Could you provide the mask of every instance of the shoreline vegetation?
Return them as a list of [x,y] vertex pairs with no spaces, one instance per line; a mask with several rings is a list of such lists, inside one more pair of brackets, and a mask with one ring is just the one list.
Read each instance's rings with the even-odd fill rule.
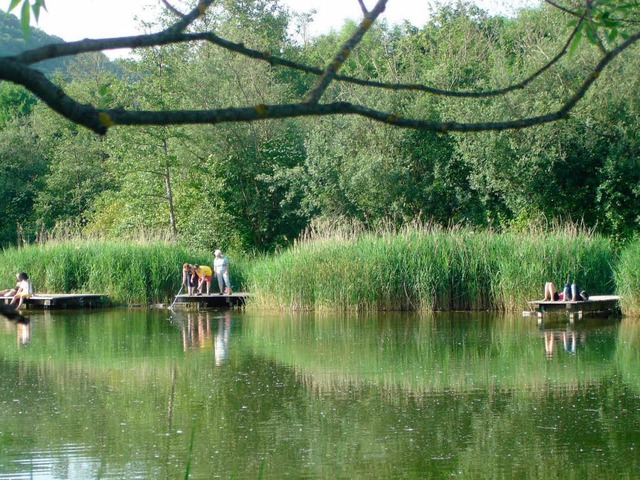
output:
[[[528,300],[541,298],[544,281],[564,283],[568,277],[592,294],[620,294],[623,314],[640,313],[640,275],[637,264],[640,257],[640,240],[634,240],[618,251],[611,240],[576,226],[558,227],[545,231],[539,230],[496,232],[414,225],[400,230],[362,231],[354,227],[334,227],[321,232],[311,230],[289,248],[273,254],[252,257],[244,255],[230,256],[234,288],[252,293],[248,307],[257,309],[307,311],[442,311],[453,310],[519,312]],[[187,261],[211,264],[211,252],[191,250],[179,244],[163,241],[89,240],[72,239],[3,250],[0,265],[0,276],[10,287],[16,271],[26,271],[34,281],[36,292],[59,293],[100,293],[108,295],[117,305],[168,303],[180,289],[182,263]]]

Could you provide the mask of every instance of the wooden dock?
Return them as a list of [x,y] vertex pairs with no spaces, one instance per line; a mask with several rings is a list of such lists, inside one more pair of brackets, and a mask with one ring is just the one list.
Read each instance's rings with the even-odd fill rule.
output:
[[[106,295],[98,294],[37,294],[23,300],[23,308],[30,309],[61,309],[84,308],[99,308],[109,305],[109,299]],[[13,298],[9,297],[0,297],[0,300],[5,304],[9,304]]]
[[619,301],[620,297],[616,295],[593,295],[586,301],[546,301],[540,300],[528,302],[530,309],[528,313],[537,316],[540,323],[544,314],[551,313],[567,313],[571,324],[577,319],[581,319],[585,313],[604,314],[611,314],[619,312]]
[[173,304],[173,308],[195,309],[220,308],[228,308],[243,307],[245,304],[249,294],[244,292],[236,292],[238,293],[226,294],[214,294],[188,295],[182,294],[176,296]]

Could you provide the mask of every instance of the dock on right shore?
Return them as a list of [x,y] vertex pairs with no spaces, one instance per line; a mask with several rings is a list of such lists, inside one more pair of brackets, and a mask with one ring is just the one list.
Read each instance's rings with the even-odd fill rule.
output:
[[528,302],[529,308],[529,315],[534,315],[538,317],[539,323],[543,316],[548,313],[568,313],[570,322],[581,319],[585,313],[594,314],[615,314],[620,312],[619,299],[621,298],[617,295],[594,295],[589,297],[589,300],[583,301],[551,301],[537,300]]

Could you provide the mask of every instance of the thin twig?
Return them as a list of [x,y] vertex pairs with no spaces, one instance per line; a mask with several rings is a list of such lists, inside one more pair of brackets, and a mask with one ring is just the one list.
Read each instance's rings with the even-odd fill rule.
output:
[[577,17],[581,17],[583,16],[579,12],[573,11],[569,9],[558,4],[551,0],[544,0],[546,4],[547,3],[555,8],[560,10],[570,15]]
[[168,0],[161,0],[162,2],[169,11],[180,18],[184,18],[185,14],[181,12],[167,1]]
[[352,51],[357,45],[378,17],[384,10],[386,6],[387,0],[378,0],[372,11],[365,14],[365,17],[352,35],[342,46],[332,61],[326,68],[315,86],[308,95],[305,102],[310,103],[317,103],[320,99],[339,70]]
[[208,8],[216,0],[198,0],[198,5],[187,14],[183,16],[180,20],[165,30],[166,33],[175,32],[182,32],[198,18],[204,14]]

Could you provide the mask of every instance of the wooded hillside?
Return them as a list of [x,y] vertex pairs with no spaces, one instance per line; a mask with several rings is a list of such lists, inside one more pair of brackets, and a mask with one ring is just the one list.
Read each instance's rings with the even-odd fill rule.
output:
[[[38,28],[30,27],[29,36],[25,38],[19,19],[12,14],[0,11],[0,51],[4,55],[13,55],[38,47],[49,44],[63,41],[61,38],[49,35]],[[37,68],[46,74],[51,74],[56,71],[65,71],[68,59],[61,58],[44,61],[38,64]]]

